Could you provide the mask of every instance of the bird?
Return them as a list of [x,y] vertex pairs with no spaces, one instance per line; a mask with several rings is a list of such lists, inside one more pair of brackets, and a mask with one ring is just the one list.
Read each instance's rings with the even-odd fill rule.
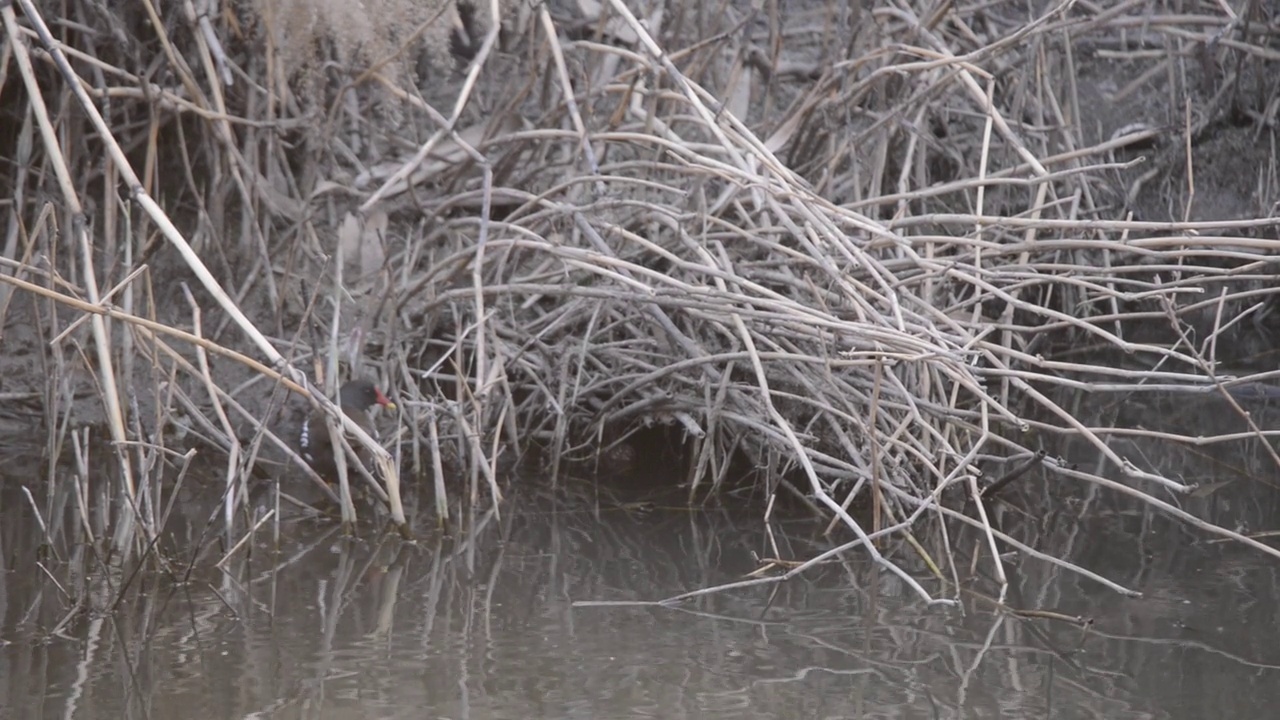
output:
[[[337,459],[342,456],[342,449],[333,447],[323,411],[316,409],[301,427],[298,438],[299,454],[323,479],[332,481],[337,479]],[[355,379],[344,383],[339,392],[339,404],[344,414],[365,431],[374,434],[371,419],[368,412],[375,404],[390,410],[395,410],[395,404],[372,382],[366,379]]]

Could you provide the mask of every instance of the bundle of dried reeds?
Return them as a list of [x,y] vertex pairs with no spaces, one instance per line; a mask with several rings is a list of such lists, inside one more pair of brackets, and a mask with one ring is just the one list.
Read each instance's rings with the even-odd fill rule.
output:
[[[286,0],[226,4],[216,16],[195,2],[105,17],[79,5],[76,17],[52,18],[33,0],[3,8],[6,34],[0,92],[24,102],[2,117],[16,163],[4,181],[14,192],[4,281],[53,303],[28,303],[52,348],[49,428],[64,428],[78,368],[91,369],[143,541],[163,527],[158,484],[175,420],[228,450],[226,528],[264,433],[245,435],[243,422],[262,427],[268,379],[336,411],[300,369],[320,357],[332,392],[340,356],[378,369],[400,391],[402,446],[432,468],[440,514],[446,513],[442,438],[453,438],[472,502],[499,501],[498,454],[534,442],[548,449],[553,476],[568,452],[664,423],[686,442],[690,497],[717,490],[743,458],[760,481],[809,503],[863,547],[927,599],[933,595],[877,549],[876,538],[943,530],[954,520],[982,529],[1001,579],[998,548],[1008,546],[1096,577],[996,529],[987,519],[982,478],[1027,472],[1103,486],[1260,549],[1265,545],[1199,520],[1150,493],[1192,488],[1121,456],[1108,433],[1085,424],[1061,402],[1068,392],[1211,391],[1218,383],[1217,342],[1271,294],[1270,183],[1232,220],[1195,214],[1194,147],[1222,118],[1224,100],[1280,56],[1274,24],[1255,2],[1193,14],[1143,15],[1151,2],[1103,7],[1066,0],[1035,16],[1018,2],[974,6],[895,0],[874,9],[833,2],[806,7],[672,3],[642,19],[639,3],[413,3],[315,4],[308,15]],[[1127,481],[1044,456],[1038,438],[1051,433],[1081,437]],[[1081,85],[1083,63],[1131,62],[1127,86]],[[365,435],[378,460],[393,523],[405,526],[393,458]],[[1165,109],[1135,123],[1094,111],[1101,101]],[[1064,342],[1095,347],[1094,360],[1045,357]],[[1156,77],[1170,77],[1184,92],[1133,100]],[[1133,212],[1162,204],[1181,208],[1173,217],[1140,221]],[[356,518],[344,484],[344,519]]]

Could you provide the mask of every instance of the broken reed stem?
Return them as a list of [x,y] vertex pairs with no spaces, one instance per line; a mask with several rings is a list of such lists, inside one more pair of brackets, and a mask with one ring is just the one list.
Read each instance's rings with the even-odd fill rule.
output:
[[[224,410],[209,366],[207,353],[197,343],[196,348],[196,357],[200,376],[204,381],[204,385],[213,408],[214,413],[229,444],[229,450],[227,454],[223,499],[225,532],[229,534],[235,530],[234,511],[238,502],[242,501],[247,503],[247,487],[240,469],[240,462],[242,447],[234,429]],[[199,337],[202,332],[201,309],[189,289],[184,283],[183,288],[184,295],[191,310],[193,334]]]

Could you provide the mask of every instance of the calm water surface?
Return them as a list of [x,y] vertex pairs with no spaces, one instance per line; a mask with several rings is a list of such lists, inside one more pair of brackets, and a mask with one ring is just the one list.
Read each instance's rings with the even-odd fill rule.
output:
[[[194,547],[218,545],[202,535],[204,518],[175,519],[167,573],[105,572],[82,545],[47,551],[17,478],[8,478],[0,495],[0,718],[927,718],[1274,718],[1280,705],[1280,563],[1257,552],[1215,542],[1153,513],[1084,491],[1063,500],[1044,478],[1030,478],[1008,502],[1005,527],[1029,543],[1081,563],[1145,596],[1128,599],[1076,575],[1027,558],[1009,558],[1009,607],[1092,619],[1091,626],[997,611],[987,598],[996,588],[980,538],[954,528],[950,537],[966,587],[962,612],[926,604],[859,552],[786,583],[700,597],[679,607],[582,607],[581,601],[651,601],[740,579],[774,553],[758,513],[687,509],[668,502],[637,506],[599,500],[508,502],[501,517],[477,517],[477,530],[444,541],[426,530],[417,544],[341,537],[325,523],[286,522],[277,550],[267,534],[220,573],[203,554],[187,576]],[[1234,512],[1256,528],[1279,516],[1273,487],[1242,486],[1240,493],[1188,501],[1187,509],[1208,514]],[[772,525],[778,556],[805,559],[829,546],[818,525],[792,521]],[[922,578],[928,575],[906,546],[886,546],[895,560]],[[76,566],[94,567],[93,580],[77,579]],[[925,548],[941,557],[942,545],[925,537]],[[1218,467],[1219,459],[1204,455],[1198,468]],[[1237,470],[1202,470],[1220,479]]]

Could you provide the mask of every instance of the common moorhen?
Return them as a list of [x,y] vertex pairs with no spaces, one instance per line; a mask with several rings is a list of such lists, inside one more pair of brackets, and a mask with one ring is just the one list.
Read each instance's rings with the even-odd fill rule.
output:
[[[337,459],[342,453],[341,448],[333,448],[324,413],[318,410],[313,412],[301,429],[298,440],[300,455],[325,480],[335,480],[337,476]],[[339,403],[342,410],[352,421],[371,434],[373,430],[368,410],[376,404],[388,409],[394,409],[395,405],[371,381],[364,379],[355,379],[344,384],[339,391]]]

